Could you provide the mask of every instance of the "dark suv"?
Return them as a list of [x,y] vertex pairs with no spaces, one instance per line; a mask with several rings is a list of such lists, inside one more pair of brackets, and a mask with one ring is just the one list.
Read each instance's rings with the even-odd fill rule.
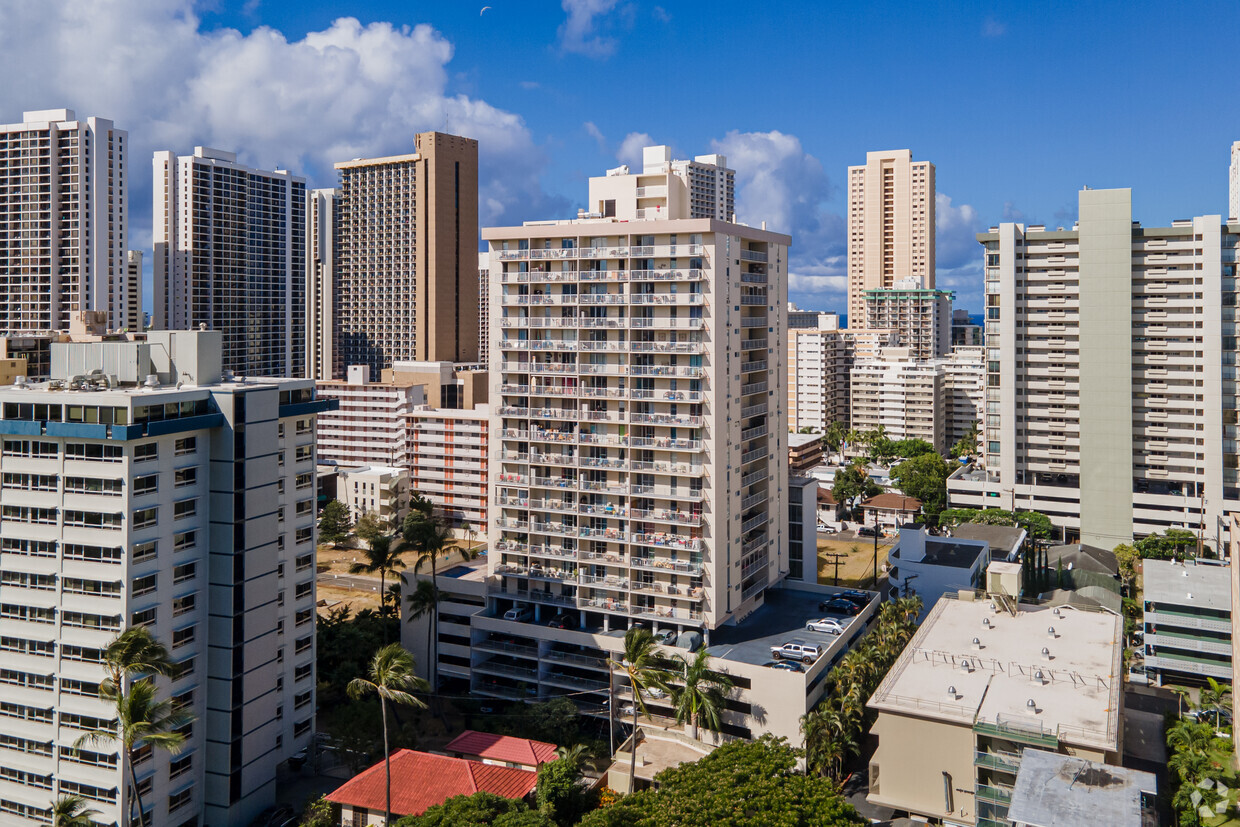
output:
[[861,607],[849,600],[842,597],[837,597],[820,602],[818,607],[820,611],[828,613],[839,614],[849,616],[854,616],[860,613]]

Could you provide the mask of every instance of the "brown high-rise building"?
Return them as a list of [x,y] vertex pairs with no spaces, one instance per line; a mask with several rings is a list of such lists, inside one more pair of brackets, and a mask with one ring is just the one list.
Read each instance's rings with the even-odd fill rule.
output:
[[435,132],[417,134],[414,154],[336,163],[340,178],[336,207],[335,270],[332,307],[333,377],[341,377],[346,365],[368,365],[373,382],[396,361],[476,362],[478,358],[478,145],[476,140]]

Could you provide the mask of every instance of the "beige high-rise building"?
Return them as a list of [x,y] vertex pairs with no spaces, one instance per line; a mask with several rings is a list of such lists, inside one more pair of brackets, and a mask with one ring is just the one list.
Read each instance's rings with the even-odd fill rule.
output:
[[919,279],[922,287],[932,289],[935,285],[935,166],[927,161],[913,162],[911,150],[868,152],[866,165],[848,167],[848,325],[854,328],[867,327],[864,291],[893,288],[897,281],[910,277]]
[[856,363],[852,368],[850,388],[851,427],[862,433],[883,427],[891,440],[922,439],[941,451],[945,449],[944,370],[938,360],[920,360],[907,348],[885,348],[876,359]]
[[1231,160],[1229,172],[1229,217],[1234,221],[1240,221],[1240,141],[1235,141],[1231,148]]
[[396,361],[476,362],[478,357],[478,143],[472,139],[435,132],[418,133],[413,154],[336,163],[340,178],[336,209],[335,278],[332,312],[333,376],[339,377],[347,365],[368,364],[373,381]]
[[734,211],[734,171],[727,167],[726,157],[721,155],[698,156],[693,160],[673,160],[668,146],[652,146],[643,148],[643,169],[635,173],[626,165],[609,170],[606,175],[590,179],[589,209],[580,212],[580,218],[598,217],[625,220],[646,220],[682,216],[688,218],[712,218],[723,221],[731,221]]
[[883,329],[840,329],[838,314],[817,314],[818,328],[790,329],[788,335],[788,371],[789,425],[794,431],[807,427],[823,432],[834,422],[850,423],[850,376],[855,363],[876,358],[882,349],[898,346],[898,336],[895,331]]
[[1079,221],[1070,231],[1004,223],[977,237],[984,248],[986,299],[986,408],[984,469],[959,472],[948,481],[953,506],[1038,510],[1086,543],[1106,548],[1175,526],[1201,532],[1208,545],[1224,539],[1230,514],[1240,510],[1240,475],[1235,438],[1237,407],[1234,374],[1237,224],[1223,224],[1218,215],[1173,222],[1171,227],[1142,227],[1132,219],[1130,189],[1081,191]]
[[[0,335],[19,338],[66,330],[81,311],[96,310],[107,312],[107,326],[113,329],[133,328],[136,322],[129,318],[130,297],[127,291],[127,131],[116,129],[112,121],[100,118],[78,119],[72,109],[25,111],[21,123],[0,125]],[[47,364],[31,364],[32,375],[39,375],[47,369]]]
[[490,265],[489,253],[478,253],[479,304],[479,353],[478,360],[480,364],[485,365],[489,362],[489,316],[490,308],[489,269]]

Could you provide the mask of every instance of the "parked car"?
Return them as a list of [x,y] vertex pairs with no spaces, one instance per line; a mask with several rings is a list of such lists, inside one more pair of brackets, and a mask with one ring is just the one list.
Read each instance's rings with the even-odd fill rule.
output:
[[1187,713],[1189,717],[1198,722],[1211,724],[1216,730],[1221,730],[1224,726],[1231,727],[1233,722],[1232,715],[1225,710],[1207,709],[1195,709]]
[[858,590],[845,590],[832,597],[839,597],[850,600],[863,608],[871,602],[873,595],[867,592]]
[[763,666],[779,670],[796,672],[800,673],[804,671],[800,664],[788,661],[768,661]]
[[1128,670],[1127,679],[1129,683],[1144,685],[1148,685],[1150,682],[1146,668],[1143,662],[1134,662]]
[[529,622],[533,617],[532,611],[526,607],[516,607],[509,610],[504,614],[503,619],[507,621],[522,622]]
[[656,633],[654,636],[657,642],[666,645],[670,645],[674,644],[678,637],[679,633],[674,629],[663,629]]
[[568,629],[573,627],[575,623],[575,618],[566,613],[561,613],[553,617],[548,623],[548,627],[558,629]]
[[835,618],[820,618],[822,619],[812,620],[807,622],[806,627],[807,631],[813,631],[822,632],[834,635],[841,635],[844,631],[845,625]]
[[844,598],[834,598],[819,603],[818,610],[833,614],[839,614],[847,616],[854,616],[860,613],[861,608],[851,601]]
[[879,536],[877,528],[870,526],[859,526],[855,532],[857,536],[868,537],[872,537]]
[[794,641],[778,646],[772,646],[770,650],[773,658],[780,659],[798,660],[808,664],[814,662],[822,653],[821,647],[815,644]]

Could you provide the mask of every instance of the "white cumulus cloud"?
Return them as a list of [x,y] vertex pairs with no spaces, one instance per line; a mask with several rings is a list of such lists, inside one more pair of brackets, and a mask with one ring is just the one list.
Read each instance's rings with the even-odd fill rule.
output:
[[640,132],[630,132],[625,136],[616,152],[616,157],[621,163],[628,164],[633,170],[640,170],[643,166],[643,148],[659,144],[648,133]]
[[986,225],[975,208],[967,204],[955,205],[950,195],[936,193],[936,288],[956,291],[955,306],[977,309],[981,307],[982,269],[982,249],[976,239],[976,233],[986,230]]
[[616,39],[599,33],[599,19],[605,16],[616,7],[618,0],[562,0],[562,7],[568,16],[558,29],[558,36],[560,47],[563,51],[580,54],[595,58],[605,58],[610,56],[616,48]]
[[737,174],[737,220],[755,226],[766,221],[768,229],[791,235],[789,291],[791,299],[807,307],[822,309],[843,304],[846,276],[846,254],[843,218],[826,205],[832,186],[821,162],[806,151],[796,136],[777,131],[744,133],[733,131],[711,143],[712,151],[726,155],[729,165]]
[[0,48],[13,72],[0,88],[0,119],[18,121],[23,110],[70,107],[80,116],[108,117],[131,134],[130,198],[135,241],[143,239],[150,208],[150,152],[162,148],[184,153],[201,144],[237,152],[245,163],[268,168],[278,165],[307,176],[313,186],[335,184],[334,162],[357,157],[411,152],[416,131],[443,130],[479,139],[481,173],[480,218],[484,224],[510,222],[566,209],[568,204],[544,195],[538,179],[547,159],[519,116],[478,99],[450,92],[447,66],[453,56],[453,45],[429,25],[405,26],[343,18],[296,41],[267,26],[245,35],[233,29],[203,30],[191,0],[118,0],[84,3],[68,0],[0,4]]

